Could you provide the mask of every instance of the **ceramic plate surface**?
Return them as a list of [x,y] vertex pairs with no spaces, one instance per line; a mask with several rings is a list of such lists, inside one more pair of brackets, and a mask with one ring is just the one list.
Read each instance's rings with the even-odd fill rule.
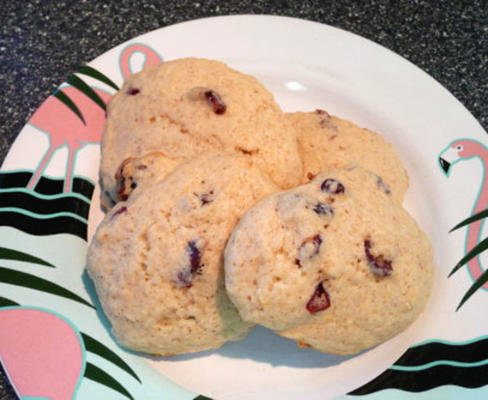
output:
[[[4,162],[0,174],[0,358],[21,398],[81,399],[188,399],[209,397],[216,399],[406,399],[488,399],[488,319],[485,308],[488,303],[484,225],[488,196],[485,168],[488,159],[487,136],[479,124],[449,92],[408,61],[368,40],[329,26],[291,18],[264,16],[228,16],[191,21],[151,32],[114,48],[72,74],[60,88],[41,105],[21,131]],[[98,170],[101,135],[105,117],[104,105],[127,76],[147,65],[188,56],[222,60],[232,67],[257,77],[272,93],[285,111],[322,109],[380,133],[395,146],[404,161],[411,183],[405,205],[433,241],[437,266],[434,291],[425,313],[407,330],[380,346],[353,356],[335,356],[298,348],[294,343],[260,327],[254,330],[245,340],[224,345],[222,349],[158,360],[128,352],[115,343],[84,268],[87,244],[102,216],[99,203]],[[455,225],[475,214],[464,226],[449,233]],[[462,258],[462,266],[448,279],[449,273]],[[456,311],[466,293],[473,295]]]

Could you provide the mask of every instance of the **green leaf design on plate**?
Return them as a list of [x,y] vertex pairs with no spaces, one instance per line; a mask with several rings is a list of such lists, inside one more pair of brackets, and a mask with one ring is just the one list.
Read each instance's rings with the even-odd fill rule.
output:
[[480,242],[463,257],[456,265],[449,274],[448,277],[452,276],[459,269],[470,260],[478,255],[488,248],[488,238],[485,238]]
[[457,312],[463,304],[481,287],[488,281],[488,270],[487,270],[483,272],[483,273],[473,284],[466,293],[459,304],[456,310]]
[[451,232],[471,223],[484,218],[488,216],[488,210],[484,210],[470,217],[469,217],[462,221],[450,230],[449,232]]
[[31,274],[3,267],[0,267],[0,282],[21,286],[49,293],[76,301],[92,308],[96,308],[95,307],[79,296],[72,292],[54,283]]
[[77,89],[83,93],[98,105],[104,110],[106,110],[106,106],[104,101],[100,98],[96,92],[81,79],[75,75],[71,75],[67,78],[66,82]]
[[87,124],[86,123],[83,116],[80,111],[76,105],[65,93],[60,90],[59,90],[53,95],[58,99],[75,113],[80,119],[82,121],[85,126]]
[[0,297],[0,308],[3,307],[13,306],[17,306],[20,304],[18,303],[17,303],[12,300],[2,297]]
[[0,247],[0,259],[7,259],[12,260],[23,261],[42,265],[55,268],[55,266],[39,258],[33,256],[29,254],[11,249]]
[[128,398],[134,400],[130,393],[117,381],[105,372],[91,363],[87,362],[85,371],[84,376],[87,378],[110,388],[117,391]]
[[123,361],[119,356],[103,344],[85,333],[80,333],[84,341],[86,350],[96,354],[105,359],[111,362],[127,372],[135,378],[140,384],[141,381],[134,371],[130,368],[128,364]]
[[110,86],[116,90],[119,90],[119,88],[112,80],[102,73],[95,69],[89,66],[81,66],[77,71],[78,73],[86,75],[98,80]]

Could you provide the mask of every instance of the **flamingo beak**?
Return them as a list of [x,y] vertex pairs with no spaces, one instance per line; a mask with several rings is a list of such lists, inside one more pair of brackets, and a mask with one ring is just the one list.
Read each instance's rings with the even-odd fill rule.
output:
[[442,169],[446,175],[448,175],[451,164],[451,163],[445,160],[444,158],[440,157],[439,158],[439,162]]
[[460,160],[459,156],[454,148],[450,145],[442,151],[439,155],[439,158],[438,158],[440,166],[444,174],[448,177],[449,177],[450,169],[451,165],[455,163]]

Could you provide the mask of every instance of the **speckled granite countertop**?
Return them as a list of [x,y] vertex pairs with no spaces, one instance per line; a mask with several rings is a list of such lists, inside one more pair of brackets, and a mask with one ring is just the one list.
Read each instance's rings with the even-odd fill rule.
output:
[[23,2],[13,1],[3,3],[0,12],[0,86],[2,94],[0,98],[0,161],[4,157],[13,140],[33,112],[75,68],[93,59],[116,45],[142,33],[179,22],[209,16],[247,13],[285,15],[321,22],[353,32],[376,42],[403,56],[431,75],[456,96],[478,120],[484,128],[488,128],[488,4],[485,0],[445,1],[406,0],[395,2],[384,0],[371,0],[359,2],[347,0],[329,2],[309,1],[300,2],[247,0],[209,1],[204,2],[143,0],[134,7],[134,2],[126,0],[109,2],[87,1],[55,1],[40,0]]
[[[37,1],[10,1],[1,3],[0,15],[0,162],[4,159],[9,147],[29,117],[47,96],[77,67],[91,60],[116,45],[142,33],[179,22],[210,16],[236,14],[269,14],[291,16],[320,22],[344,29],[370,39],[403,56],[431,75],[456,96],[488,131],[488,2],[484,0],[447,1],[407,0],[398,1],[382,0],[352,1],[348,0],[295,2],[278,0],[269,1],[253,0],[202,1],[198,2],[144,0],[137,2],[126,0],[103,2],[93,0],[77,1]],[[12,399],[11,395],[0,379],[0,399]]]

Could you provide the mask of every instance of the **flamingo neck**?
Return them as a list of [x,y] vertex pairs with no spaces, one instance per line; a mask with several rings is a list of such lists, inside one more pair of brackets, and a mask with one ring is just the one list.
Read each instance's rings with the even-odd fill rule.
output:
[[483,179],[481,183],[480,191],[473,210],[473,214],[480,212],[487,208],[488,204],[488,177],[486,172],[486,166],[488,166],[488,151],[483,148],[478,155],[481,161],[482,166],[483,170]]
[[[473,215],[485,210],[488,206],[488,178],[486,172],[486,166],[488,166],[488,151],[483,147],[478,153],[483,169],[483,179],[481,183],[480,190],[474,207],[472,213]],[[468,226],[466,245],[466,253],[475,247],[479,242],[484,220],[479,220]],[[481,265],[479,257],[473,257],[468,263],[470,273],[473,279],[477,280],[485,270]],[[486,291],[488,288],[488,282],[483,287]]]

